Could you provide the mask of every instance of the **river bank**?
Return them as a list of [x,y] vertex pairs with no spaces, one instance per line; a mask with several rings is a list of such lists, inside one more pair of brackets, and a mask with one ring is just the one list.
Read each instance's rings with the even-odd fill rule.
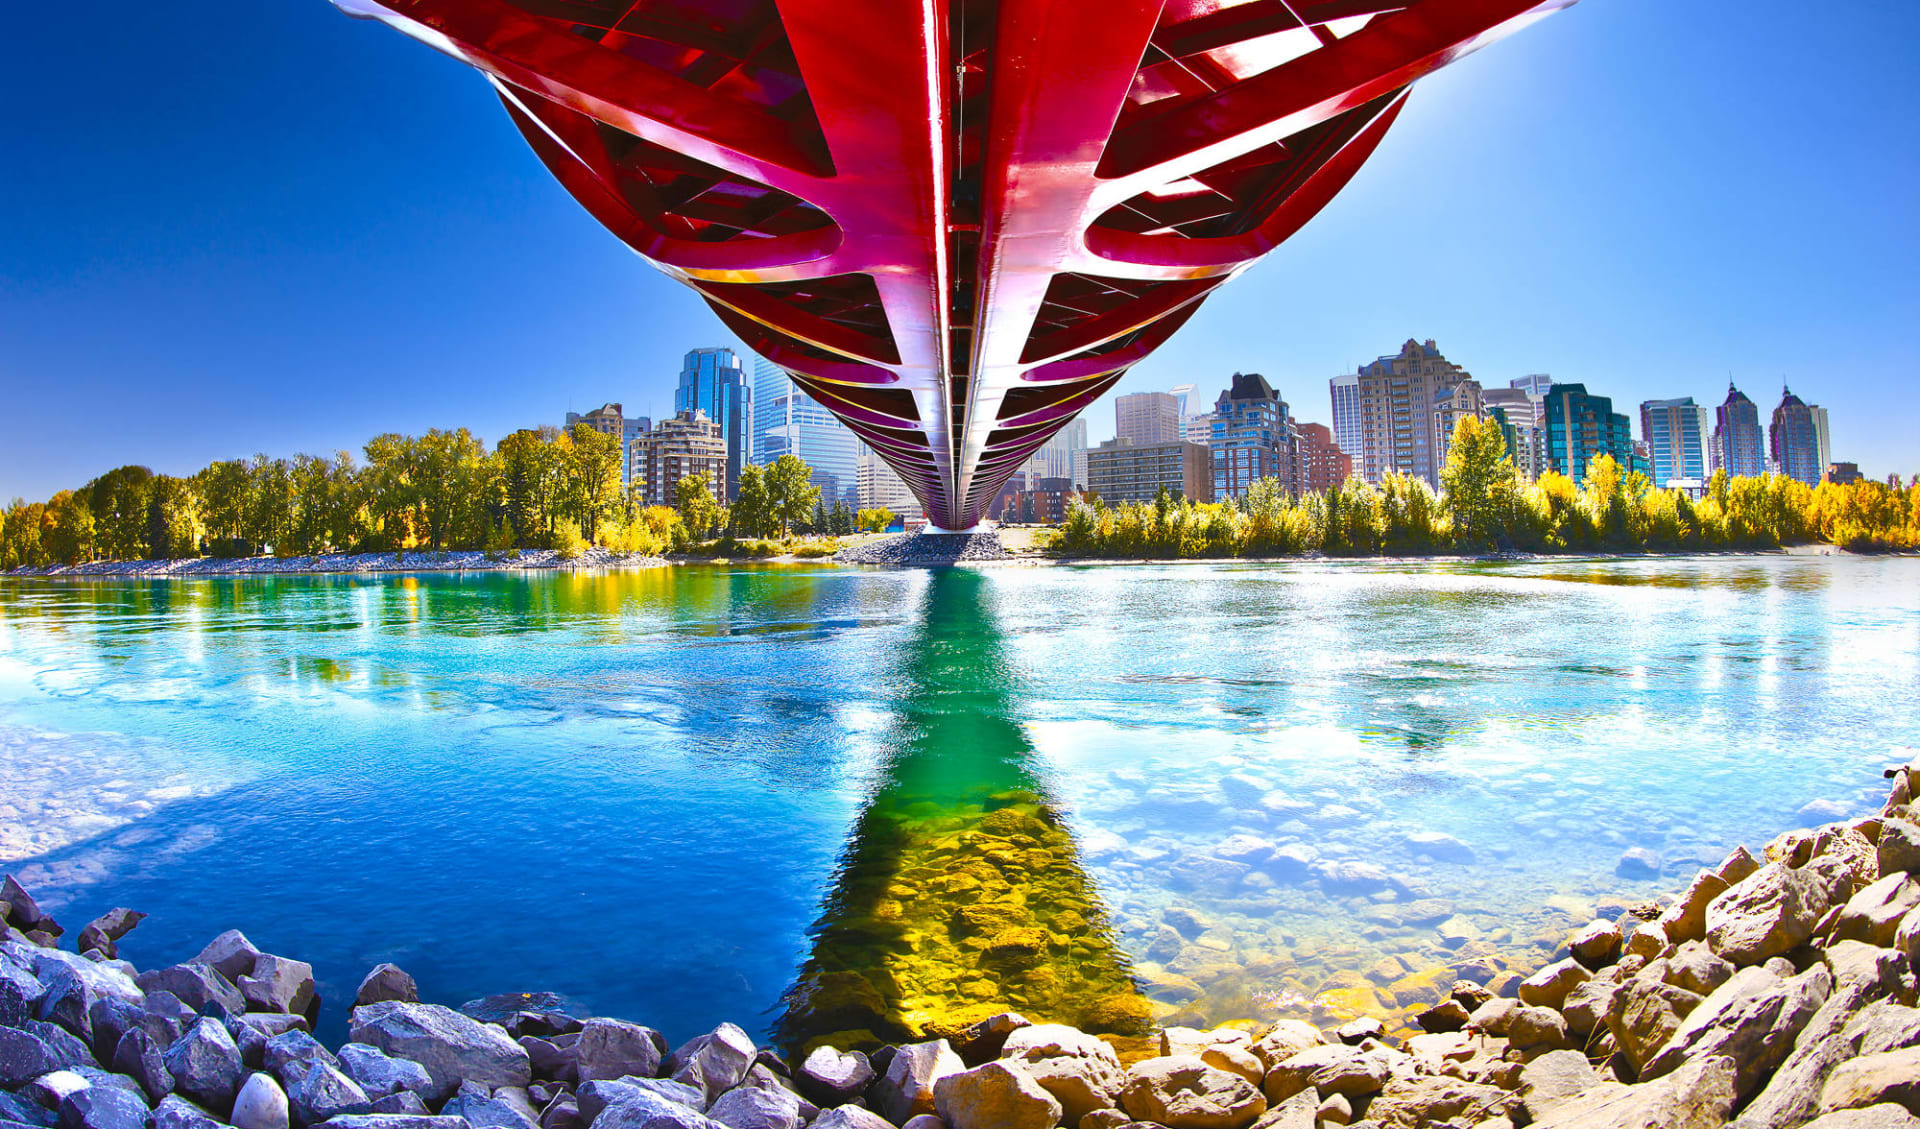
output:
[[11,877],[0,891],[0,1120],[36,1129],[536,1129],[912,1129],[1313,1129],[1336,1124],[1382,1129],[1597,1129],[1660,1126],[1670,1129],[1891,1129],[1920,1123],[1920,1011],[1914,1008],[1920,941],[1920,833],[1911,804],[1920,781],[1918,762],[1888,772],[1893,786],[1877,815],[1783,834],[1756,851],[1741,847],[1658,904],[1587,924],[1564,939],[1554,962],[1528,976],[1463,977],[1415,1019],[1422,1033],[1396,1037],[1367,1016],[1329,1030],[1299,1021],[1156,1030],[1148,1040],[1112,1040],[1005,1011],[945,1038],[898,1044],[816,1038],[796,1048],[758,1047],[742,1028],[726,1023],[673,1049],[655,1029],[623,1020],[571,1014],[561,997],[525,993],[472,1000],[457,1009],[419,1001],[413,978],[389,963],[370,970],[355,993],[347,1043],[329,1049],[309,1035],[323,1008],[350,1006],[318,998],[311,965],[263,951],[230,930],[183,964],[141,971],[118,954],[143,914],[117,908],[88,924],[65,951],[65,930]]

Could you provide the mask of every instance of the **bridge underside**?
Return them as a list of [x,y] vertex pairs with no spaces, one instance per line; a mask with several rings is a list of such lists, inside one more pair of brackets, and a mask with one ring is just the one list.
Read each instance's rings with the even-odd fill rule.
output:
[[486,72],[521,133],[571,194],[632,249],[700,293],[724,323],[861,436],[910,484],[936,526],[974,526],[1007,479],[1040,445],[1178,329],[1210,291],[1291,236],[1344,186],[1380,142],[1415,79],[1573,0],[334,0],[348,13],[381,20]]

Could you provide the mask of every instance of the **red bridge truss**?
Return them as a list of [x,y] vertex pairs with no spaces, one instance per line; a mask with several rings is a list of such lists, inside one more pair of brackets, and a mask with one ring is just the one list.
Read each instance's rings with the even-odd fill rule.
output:
[[1574,0],[333,0],[348,13],[380,20],[485,72],[520,131],[567,190],[632,249],[700,293],[728,327],[838,416],[897,471],[943,529],[974,526],[1007,479],[1046,440],[1179,328],[1212,290],[1291,236],[1347,183],[1392,126],[1412,81]]

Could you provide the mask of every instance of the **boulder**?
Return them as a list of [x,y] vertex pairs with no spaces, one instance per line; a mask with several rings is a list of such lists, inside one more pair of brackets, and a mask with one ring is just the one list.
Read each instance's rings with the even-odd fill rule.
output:
[[952,1041],[955,1052],[970,1066],[977,1066],[1000,1056],[1006,1039],[1015,1031],[1032,1025],[1028,1019],[1016,1012],[1005,1012],[991,1016],[972,1025]]
[[230,982],[236,982],[239,977],[252,973],[260,952],[239,930],[229,930],[215,937],[194,959],[194,963],[212,967]]
[[1439,832],[1424,831],[1412,833],[1405,837],[1409,850],[1415,854],[1425,854],[1436,861],[1471,865],[1476,859],[1476,853],[1469,844],[1451,835]]
[[356,1083],[372,1099],[403,1091],[423,1096],[434,1091],[434,1083],[425,1068],[416,1063],[390,1056],[372,1046],[358,1043],[343,1044],[337,1060],[339,1069]]
[[386,1002],[417,1003],[418,999],[417,987],[412,977],[393,963],[381,963],[370,970],[357,989],[355,1000],[355,1008]]
[[1838,1065],[1829,1076],[1821,1092],[1820,1109],[1822,1113],[1867,1107],[1883,1103],[1897,1104],[1911,1113],[1920,1114],[1920,1047],[1908,1047],[1850,1059]]
[[935,1086],[940,1079],[966,1068],[945,1039],[932,1041],[900,1046],[887,1065],[885,1074],[873,1084],[872,1096],[879,1112],[897,1125],[903,1125],[911,1117],[935,1112]]
[[1734,976],[1736,969],[1732,963],[1720,957],[1702,941],[1688,941],[1666,958],[1667,969],[1664,979],[1668,983],[1704,997],[1716,990]]
[[96,962],[62,950],[8,942],[0,944],[0,951],[16,965],[28,971],[43,985],[50,984],[60,969],[66,969],[82,979],[96,998],[114,998],[136,1006],[146,1006],[146,995],[122,965]]
[[314,974],[311,964],[269,954],[261,954],[255,961],[251,974],[241,976],[237,983],[242,995],[248,1004],[261,1011],[296,1014],[305,1014],[314,997]]
[[[651,1077],[658,1073],[661,1062],[660,1037],[651,1028],[612,1019],[594,1018],[585,1022],[573,1047],[572,1054],[580,1081],[617,1079],[629,1075]],[[745,1069],[743,1065],[738,1074],[724,1080],[726,1084],[716,1088],[708,1087],[708,1095],[713,1096],[737,1083]],[[751,1061],[751,1043],[749,1039],[747,1058]],[[675,1066],[684,1066],[686,1062],[680,1060]]]
[[1252,1043],[1250,1049],[1267,1069],[1300,1052],[1325,1043],[1325,1038],[1317,1028],[1298,1020],[1282,1020],[1273,1024]]
[[248,1077],[235,1098],[230,1120],[235,1129],[290,1129],[290,1108],[287,1096],[278,1082],[270,1074],[255,1072]]
[[702,1089],[665,1079],[630,1077],[616,1081],[598,1080],[582,1084],[576,1092],[577,1107],[581,1116],[588,1122],[596,1120],[605,1109],[639,1097],[644,1094],[651,1098],[658,1098],[699,1111],[707,1109],[708,1101]]
[[1058,1055],[1049,1058],[1016,1060],[1037,1083],[1060,1104],[1062,1124],[1073,1125],[1095,1110],[1116,1108],[1126,1077],[1117,1062],[1094,1057]]
[[1701,871],[1675,902],[1657,918],[1669,942],[1676,943],[1703,940],[1706,932],[1706,911],[1713,900],[1730,888],[1729,882],[1713,872]]
[[371,1100],[361,1088],[343,1073],[327,1063],[315,1061],[308,1065],[306,1072],[293,1081],[286,1091],[291,1117],[295,1126],[306,1127],[318,1125],[336,1116],[372,1113]]
[[1604,920],[1594,920],[1573,935],[1567,944],[1573,958],[1589,969],[1598,969],[1614,962],[1621,953],[1624,941],[1623,933],[1615,922]]
[[1062,1104],[1017,1063],[998,1061],[944,1076],[935,1083],[935,1110],[951,1129],[1053,1129],[1062,1115]]
[[96,949],[109,959],[118,957],[117,942],[141,922],[148,915],[127,908],[117,907],[91,921],[81,930],[76,947],[81,954]]
[[40,1020],[53,1023],[84,1041],[92,1040],[90,1012],[92,1006],[99,998],[79,975],[71,969],[62,968],[46,981],[44,992],[33,1014]]
[[1792,1129],[1816,1115],[1822,1087],[1834,1068],[1851,1057],[1920,1044],[1920,1011],[1880,999],[1861,1006],[1860,1000],[1877,989],[1857,982],[1841,984],[1803,1029],[1792,1053],[1736,1121],[1740,1129]]
[[1920,870],[1920,826],[1906,819],[1889,819],[1883,822],[1876,846],[1876,858],[1882,877],[1902,872],[1912,873]]
[[1685,1019],[1701,1003],[1702,996],[1662,982],[1663,962],[1657,961],[1624,985],[1612,996],[1607,1013],[1607,1027],[1620,1051],[1637,1071],[1660,1050]]
[[1340,1026],[1336,1031],[1336,1038],[1344,1044],[1357,1046],[1371,1039],[1379,1039],[1385,1036],[1385,1025],[1375,1016],[1359,1016]]
[[798,1096],[788,1090],[743,1084],[719,1095],[707,1112],[707,1118],[731,1129],[801,1129],[805,1122],[802,1104]]
[[1833,929],[1832,938],[1836,940],[1852,940],[1883,947],[1893,944],[1902,919],[1920,905],[1920,880],[1905,871],[1897,871],[1865,887],[1846,902]]
[[1729,1060],[1716,1058],[1692,1063],[1655,1081],[1633,1085],[1605,1083],[1551,1108],[1544,1117],[1533,1123],[1533,1129],[1723,1129],[1734,1105],[1734,1066]]
[[1193,1056],[1169,1056],[1142,1060],[1130,1069],[1120,1097],[1120,1108],[1139,1121],[1151,1122],[1173,1129],[1243,1129],[1265,1112],[1268,1104],[1259,1091],[1239,1076],[1216,1069]]
[[1818,964],[1804,974],[1784,980],[1761,968],[1744,968],[1702,1001],[1639,1073],[1643,1081],[1669,1073],[1688,1061],[1724,1056],[1735,1064],[1735,1097],[1745,1099],[1787,1059],[1799,1034],[1830,994],[1832,973]]
[[1860,1109],[1837,1111],[1807,1122],[1803,1129],[1920,1129],[1920,1117],[1916,1117],[1901,1106],[1889,1102]]
[[1606,1014],[1614,995],[1621,989],[1627,978],[1619,973],[1619,967],[1615,966],[1576,987],[1569,993],[1560,1010],[1569,1033],[1583,1039],[1594,1031],[1604,1026]]
[[109,1064],[114,1072],[133,1078],[141,1087],[150,1102],[158,1102],[173,1091],[176,1082],[165,1063],[166,1049],[156,1042],[144,1029],[136,1027],[126,1032],[117,1043]]
[[[694,1038],[675,1050],[666,1063],[666,1073],[674,1080],[701,1088],[710,1101],[741,1083],[754,1063],[758,1051],[751,1038],[739,1026],[724,1022],[711,1032]],[[587,1038],[583,1030],[582,1042]]]
[[858,1050],[842,1052],[832,1047],[823,1045],[814,1049],[803,1061],[794,1079],[802,1094],[823,1106],[838,1106],[862,1095],[875,1076],[867,1056]]
[[304,1030],[290,1030],[267,1040],[263,1050],[262,1065],[282,1083],[283,1087],[288,1086],[305,1073],[308,1066],[315,1062],[323,1062],[338,1069],[342,1066],[337,1057]]
[[150,1112],[147,1102],[135,1092],[115,1086],[93,1085],[68,1094],[59,1104],[58,1119],[62,1129],[145,1129]]
[[230,981],[212,965],[201,963],[189,963],[148,971],[137,977],[136,983],[143,992],[167,991],[196,1012],[204,1011],[210,1003],[219,1003],[230,1015],[246,1011],[246,1001]]
[[896,1129],[893,1125],[884,1118],[862,1107],[847,1105],[825,1110],[811,1125],[811,1129]]
[[31,1016],[35,1015],[37,1006],[45,993],[45,987],[32,972],[8,959],[0,959],[0,1026],[13,1027],[18,1026]]
[[1456,1032],[1465,1029],[1471,1014],[1459,1000],[1449,998],[1422,1010],[1414,1015],[1415,1023],[1423,1031],[1431,1034]]
[[1517,994],[1522,1003],[1536,1007],[1560,1008],[1573,988],[1592,978],[1592,973],[1577,960],[1570,958],[1549,965],[1522,981]]
[[325,1129],[468,1129],[462,1119],[454,1117],[382,1114],[374,1113],[336,1116],[325,1124]]
[[351,1040],[376,1047],[392,1056],[410,1060],[424,1067],[435,1087],[429,1102],[450,1096],[463,1078],[488,1086],[524,1086],[532,1079],[528,1052],[497,1027],[486,1025],[440,1005],[387,1001],[356,1008],[351,1014]]
[[1367,1121],[1384,1129],[1423,1129],[1443,1123],[1471,1123],[1500,1115],[1515,1104],[1514,1096],[1494,1086],[1445,1076],[1411,1076],[1393,1079],[1364,1107]]
[[1383,1060],[1358,1048],[1341,1045],[1326,1045],[1301,1052],[1277,1064],[1266,1076],[1262,1089],[1269,1104],[1277,1104],[1306,1089],[1313,1088],[1324,1094],[1334,1092],[1356,1096],[1375,1093],[1385,1084],[1389,1071]]
[[592,1123],[593,1129],[718,1129],[719,1124],[696,1111],[649,1093],[644,1092],[606,1108]]
[[485,1089],[469,1081],[462,1083],[455,1095],[441,1109],[441,1115],[461,1117],[475,1129],[538,1129],[535,1116],[520,1103],[492,1095]]
[[1741,967],[1763,963],[1804,943],[1831,902],[1832,878],[1814,870],[1814,864],[1794,870],[1779,862],[1770,862],[1714,899],[1706,910],[1707,942],[1717,954]]
[[[397,1114],[427,1116],[433,1113],[417,1094],[410,1091],[401,1091],[372,1100],[372,1112],[378,1114]],[[569,1129],[585,1129],[585,1121],[577,1119],[577,1106],[568,1105],[575,1112],[577,1124]],[[556,1107],[562,1105],[566,1099],[562,1098],[553,1103]]]
[[1534,1121],[1542,1120],[1558,1105],[1578,1097],[1599,1083],[1599,1077],[1582,1052],[1575,1050],[1555,1050],[1532,1059],[1521,1068],[1517,1093],[1520,1108]]
[[1210,1066],[1238,1075],[1257,1088],[1262,1085],[1267,1068],[1245,1043],[1221,1043],[1207,1047],[1198,1056]]
[[222,1129],[222,1124],[203,1109],[178,1095],[170,1095],[155,1106],[147,1121],[147,1129]]
[[244,1066],[238,1047],[222,1022],[206,1016],[194,1024],[166,1050],[164,1060],[177,1092],[217,1114],[229,1109],[243,1079]]
[[1532,1051],[1565,1049],[1572,1046],[1565,1018],[1552,1008],[1523,1006],[1513,1013],[1508,1023],[1506,1036],[1513,1047],[1523,1051]]
[[23,1096],[0,1089],[0,1122],[11,1122],[17,1125],[29,1126],[33,1129],[48,1129],[55,1124],[56,1114]]
[[1058,1024],[1036,1024],[1011,1032],[1003,1046],[1002,1057],[1027,1061],[1063,1056],[1103,1059],[1118,1066],[1118,1059],[1111,1045],[1103,1039],[1083,1032],[1074,1027]]

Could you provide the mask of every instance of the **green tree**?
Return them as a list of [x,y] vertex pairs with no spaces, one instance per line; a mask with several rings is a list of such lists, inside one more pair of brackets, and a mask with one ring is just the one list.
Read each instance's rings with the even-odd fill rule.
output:
[[800,458],[791,454],[783,454],[764,470],[770,504],[770,513],[783,535],[789,532],[794,523],[806,521],[820,499],[820,490],[811,483],[812,469]]
[[737,490],[728,511],[732,530],[737,536],[762,537],[772,532],[774,525],[773,504],[762,468],[748,464],[742,468]]
[[860,529],[872,533],[884,532],[891,524],[895,516],[888,508],[871,508],[858,510],[857,523]]
[[202,535],[197,498],[192,480],[158,475],[151,484],[147,517],[147,556],[152,559],[168,560],[193,557],[198,553]]
[[1511,497],[1518,484],[1518,474],[1508,456],[1504,435],[1498,423],[1467,416],[1457,421],[1441,477],[1444,505],[1451,519],[1456,544],[1465,547],[1491,547],[1507,536],[1505,525]]
[[103,558],[113,560],[135,560],[147,554],[147,509],[154,476],[151,470],[143,466],[123,466],[107,472],[88,483],[80,492],[85,498],[95,521],[99,552]]
[[688,535],[695,539],[707,537],[723,521],[723,509],[717,501],[711,489],[709,476],[704,473],[697,473],[682,478],[675,486],[675,508]]
[[581,423],[575,425],[564,439],[563,457],[570,488],[568,492],[573,516],[578,520],[584,539],[590,543],[595,540],[600,522],[618,501],[621,481],[620,465],[621,439]]
[[63,490],[53,495],[46,505],[47,526],[42,537],[47,553],[54,559],[72,565],[88,562],[96,558],[96,524],[84,494]]

